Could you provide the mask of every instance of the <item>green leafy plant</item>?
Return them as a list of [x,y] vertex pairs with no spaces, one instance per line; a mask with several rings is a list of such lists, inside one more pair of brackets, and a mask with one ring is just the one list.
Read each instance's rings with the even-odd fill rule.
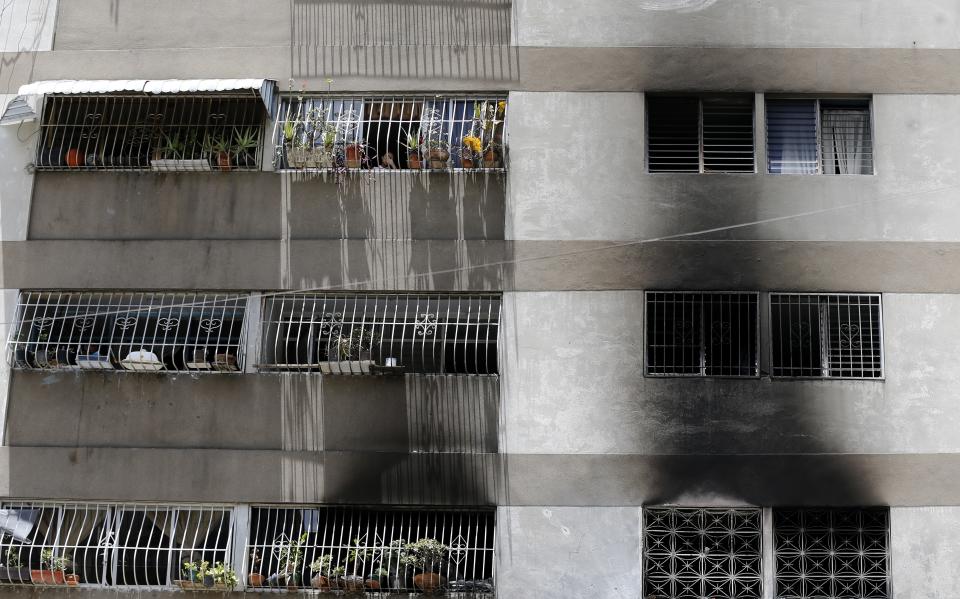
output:
[[312,573],[317,573],[324,576],[329,576],[332,563],[332,555],[326,554],[316,558],[310,565],[309,568]]
[[242,131],[234,128],[232,151],[235,155],[247,154],[258,147],[259,143],[259,135],[255,129],[249,128]]
[[330,571],[330,576],[335,578],[344,576],[346,573],[346,568],[343,566],[339,566]]
[[291,573],[297,570],[303,559],[303,547],[306,543],[308,538],[308,533],[304,532],[300,537],[295,540],[287,540],[283,537],[278,537],[275,541],[276,554],[284,572]]
[[58,571],[65,571],[72,565],[72,561],[68,558],[64,556],[54,556],[53,551],[48,549],[41,552],[41,566],[47,566],[48,569]]
[[297,122],[292,120],[284,121],[282,128],[282,132],[284,139],[287,143],[291,143],[296,135],[297,129]]
[[401,563],[407,566],[424,572],[433,570],[436,566],[440,565],[446,557],[449,549],[446,545],[432,538],[424,538],[417,541],[404,545],[401,559]]
[[208,568],[209,562],[204,560],[205,561],[184,561],[182,565],[182,570],[186,578],[190,580],[195,580],[204,576]]
[[221,562],[216,562],[204,571],[204,575],[212,577],[215,585],[220,585],[224,586],[228,589],[232,589],[236,587],[239,581],[236,572],[229,566]]
[[5,563],[6,567],[11,568],[20,568],[21,564],[19,555],[19,551],[14,547],[9,547],[5,554]]
[[371,328],[354,326],[349,335],[341,335],[338,339],[338,352],[341,360],[359,359],[360,353],[371,351],[374,345],[378,344],[379,340]]
[[186,152],[186,143],[181,137],[180,133],[176,132],[172,134],[161,132],[160,138],[161,143],[157,149],[159,156],[163,159],[183,159]]

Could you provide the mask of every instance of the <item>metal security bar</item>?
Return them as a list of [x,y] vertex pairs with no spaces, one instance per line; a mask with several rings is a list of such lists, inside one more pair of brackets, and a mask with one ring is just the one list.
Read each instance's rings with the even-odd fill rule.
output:
[[647,292],[645,296],[646,308],[646,374],[652,376],[683,376],[752,377],[759,376],[759,293],[713,292]]
[[[185,507],[131,504],[30,502],[6,501],[0,508],[0,552],[4,565],[0,570],[0,584],[22,584],[54,586],[162,587],[204,585],[193,567],[184,569],[184,563],[206,564],[203,569],[218,570],[211,578],[223,578],[231,562],[231,548],[234,534],[231,508],[219,506],[197,506]],[[227,589],[232,585],[220,581],[220,588]],[[217,580],[210,580],[210,587],[217,587]]]
[[506,97],[376,96],[371,97],[297,96],[282,101],[275,137],[277,150],[274,167],[280,170],[315,170],[338,171],[365,170],[446,170],[451,169],[496,170],[505,168],[505,139]]
[[326,374],[412,373],[489,375],[498,373],[497,345],[501,302],[499,295],[489,294],[450,295],[442,294],[292,294],[264,299],[263,311],[261,370],[319,371]]
[[259,95],[247,93],[229,95],[157,95],[129,94],[51,95],[45,102],[35,165],[38,170],[57,170],[250,171],[260,169],[266,108]]
[[770,98],[766,100],[768,172],[772,174],[845,174],[866,175],[873,174],[873,144],[869,100],[858,99],[842,100],[790,99]]
[[687,96],[673,97],[652,95],[646,98],[648,131],[647,159],[649,172],[688,172],[693,173],[716,172],[755,172],[753,109],[753,96],[691,97]]
[[253,507],[250,514],[250,534],[247,548],[249,585],[257,590],[310,588],[314,590],[383,593],[469,593],[469,597],[492,598],[494,593],[495,515],[493,511],[479,511],[426,509],[408,510],[341,507]]
[[795,377],[866,378],[883,378],[883,350],[881,297],[877,294],[823,294],[811,295],[774,293],[770,295],[772,339],[772,376]]
[[143,372],[169,371],[210,372],[230,372],[242,370],[244,362],[246,297],[214,293],[81,292],[22,292],[19,299],[16,322],[9,341],[11,365],[23,369],[121,370]]
[[760,599],[762,595],[761,545],[762,533],[761,510],[752,508],[715,509],[656,507],[644,509],[643,596],[648,599],[710,598],[715,599]]
[[889,508],[869,508],[865,509],[774,509],[774,554],[776,566],[776,598],[781,599],[887,599],[890,595],[889,558]]
[[363,46],[446,46],[455,47],[472,46],[509,45],[511,41],[512,0],[453,0],[427,3],[411,2],[324,0],[293,0],[293,45],[354,47]]

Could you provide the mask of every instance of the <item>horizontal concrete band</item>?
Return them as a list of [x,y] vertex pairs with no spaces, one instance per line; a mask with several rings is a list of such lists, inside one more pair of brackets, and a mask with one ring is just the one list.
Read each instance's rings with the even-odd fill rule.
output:
[[953,67],[960,61],[960,49],[856,48],[591,47],[470,46],[462,48],[430,46],[376,47],[335,47],[308,45],[276,45],[260,47],[127,49],[121,50],[70,50],[0,55],[6,67],[2,93],[15,93],[18,86],[31,80],[84,78],[93,79],[229,78],[264,77],[284,82],[292,77],[309,90],[328,90],[327,78],[334,78],[336,91],[492,90],[547,91],[723,90],[858,93],[960,93],[960,71]]
[[398,241],[370,240],[218,241],[38,241],[2,243],[2,287],[9,289],[71,288],[86,289],[222,289],[226,290],[340,288],[394,290],[533,290],[680,289],[852,291],[920,293],[960,293],[960,243],[918,242],[716,241],[611,242],[588,241]]
[[93,500],[196,502],[291,502],[416,505],[493,505],[617,506],[668,503],[699,505],[957,505],[960,500],[960,481],[955,475],[960,467],[960,454],[873,455],[685,455],[405,454],[394,453],[123,449],[7,447],[0,449],[0,457],[9,476],[0,486],[0,495],[12,497]]

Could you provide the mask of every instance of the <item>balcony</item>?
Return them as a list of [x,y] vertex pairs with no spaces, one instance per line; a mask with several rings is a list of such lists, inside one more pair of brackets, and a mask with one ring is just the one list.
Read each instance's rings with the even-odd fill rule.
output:
[[255,171],[261,166],[265,122],[271,112],[275,83],[267,80],[186,80],[120,81],[41,81],[22,86],[17,97],[7,108],[2,122],[19,122],[36,118],[36,111],[42,111],[35,163],[37,171]]
[[275,134],[276,154],[274,167],[281,171],[305,171],[341,173],[353,171],[503,171],[506,166],[506,97],[381,96],[377,97],[298,96],[282,100]]

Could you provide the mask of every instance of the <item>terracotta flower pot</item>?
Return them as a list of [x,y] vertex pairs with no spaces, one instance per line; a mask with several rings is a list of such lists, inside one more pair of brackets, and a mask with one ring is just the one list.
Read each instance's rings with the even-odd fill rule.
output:
[[472,158],[462,157],[461,162],[462,168],[467,169],[471,169],[475,167],[475,162]]
[[75,574],[65,574],[65,581],[68,586],[78,586],[79,582],[79,577]]
[[359,144],[351,144],[346,146],[345,155],[346,168],[360,168],[361,164],[361,149]]
[[318,574],[311,579],[311,587],[316,589],[323,590],[330,590],[331,588],[330,580],[325,576]]
[[483,166],[486,168],[497,168],[500,166],[498,157],[496,153],[493,149],[489,149],[483,156]]
[[449,153],[447,150],[439,149],[431,149],[429,155],[430,168],[435,169],[445,169],[447,166],[447,162],[449,158]]
[[421,159],[419,153],[415,152],[409,152],[407,158],[408,168],[413,169],[421,169],[422,167]]
[[68,167],[74,168],[78,168],[85,165],[85,156],[79,149],[71,148],[66,152],[66,162]]
[[254,587],[262,587],[264,583],[265,579],[264,575],[259,573],[250,573],[248,576],[248,582],[249,586]]
[[227,171],[231,170],[231,162],[229,153],[225,152],[220,152],[217,156],[217,160],[218,166],[220,171]]
[[414,585],[420,590],[426,593],[430,593],[438,591],[441,589],[445,581],[443,577],[435,573],[422,573],[416,575],[413,577]]
[[61,585],[65,584],[65,573],[61,570],[47,570],[42,569],[38,570],[31,570],[31,580],[34,584],[55,585]]

